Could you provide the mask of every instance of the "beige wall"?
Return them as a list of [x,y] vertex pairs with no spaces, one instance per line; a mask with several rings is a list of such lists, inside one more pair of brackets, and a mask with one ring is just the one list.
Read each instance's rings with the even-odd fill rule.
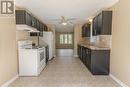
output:
[[0,85],[1,85],[12,78],[13,77],[18,74],[18,68],[17,59],[16,44],[16,38],[15,23],[14,18],[0,18]]
[[119,0],[119,2],[111,8],[113,11],[113,25],[112,40],[112,44],[111,61],[111,71],[112,75],[113,75],[119,79],[130,87],[130,0]]
[[26,31],[16,31],[16,38],[19,42],[19,40],[23,40],[29,38],[29,33]]
[[77,56],[77,47],[78,43],[82,41],[81,35],[81,31],[82,25],[80,24],[78,24],[74,26],[74,55]]
[[[129,22],[130,18],[130,10],[129,12],[130,6],[130,0],[118,0],[120,1],[109,9],[112,10],[113,10],[113,24],[112,31],[113,29],[112,34],[112,41],[111,58],[110,64],[111,70],[111,74],[113,75],[120,80],[130,87],[130,68],[129,70],[130,64],[130,20]],[[84,40],[87,41],[81,37],[81,25],[75,25],[74,32],[75,33],[74,36],[75,40],[74,38],[74,44],[75,42],[74,47],[74,55],[77,55],[77,44],[80,42],[84,42]],[[110,37],[111,39],[111,36]]]
[[32,40],[37,46],[38,44],[38,37],[36,36],[30,36],[30,33],[26,31],[16,31],[16,37],[17,41],[24,40]]

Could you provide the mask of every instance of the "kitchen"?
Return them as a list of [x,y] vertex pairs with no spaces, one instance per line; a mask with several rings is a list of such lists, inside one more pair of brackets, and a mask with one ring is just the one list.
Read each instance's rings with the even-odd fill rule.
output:
[[[129,35],[129,17],[130,17],[128,9],[129,5],[129,0],[103,0],[99,1],[85,0],[75,0],[75,2],[68,0],[55,0],[53,1],[49,0],[45,2],[41,0],[42,1],[30,0],[16,0],[15,2],[16,6],[14,14],[0,14],[0,32],[2,32],[0,35],[0,86],[3,87],[66,87],[129,87],[130,83],[129,75],[129,54],[130,44],[128,39]],[[72,54],[70,51],[69,46],[64,47],[64,49],[61,49],[63,45],[59,47],[60,49],[56,48],[56,39],[60,39],[56,34],[57,26],[60,25],[66,27],[71,24],[73,29],[73,32],[63,36],[64,41],[61,38],[61,42],[74,43],[71,46]],[[61,53],[65,56],[57,56],[57,50],[64,50]],[[73,38],[72,42],[68,40],[70,34],[72,34]],[[63,28],[64,32],[66,29],[61,26],[61,32]],[[70,28],[67,29],[70,30]],[[67,39],[64,38],[67,37]]]
[[51,60],[54,56],[54,45],[56,45],[52,42],[54,42],[54,34],[53,30],[50,29],[47,25],[43,23],[38,19],[31,13],[28,11],[27,10],[18,8],[19,9],[15,10],[16,18],[16,36],[18,45],[18,49],[19,67],[19,75],[22,76],[38,76],[45,67],[49,60]]

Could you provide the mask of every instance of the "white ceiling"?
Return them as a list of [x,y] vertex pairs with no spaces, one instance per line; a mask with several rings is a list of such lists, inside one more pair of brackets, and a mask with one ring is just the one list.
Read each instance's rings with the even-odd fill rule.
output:
[[65,33],[70,32],[74,32],[74,30],[72,29],[74,29],[73,26],[74,25],[69,25],[65,26],[60,24],[57,24],[56,27],[56,32],[67,32]]
[[[78,23],[84,23],[88,18],[89,17],[91,16],[98,11],[103,8],[109,7],[110,6],[117,2],[119,0],[15,0],[15,3],[17,7],[20,7],[28,9],[30,11],[40,19],[44,22],[46,23],[57,24],[55,25],[60,26],[62,25],[58,25],[57,22],[52,21],[51,19],[58,19],[62,16],[64,16],[68,18],[77,18],[77,20],[71,22]],[[70,27],[65,26],[68,28]],[[65,28],[61,29],[64,30],[64,29]]]

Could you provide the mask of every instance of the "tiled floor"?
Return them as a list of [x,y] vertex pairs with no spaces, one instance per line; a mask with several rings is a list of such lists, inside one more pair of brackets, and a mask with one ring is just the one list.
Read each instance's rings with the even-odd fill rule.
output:
[[59,57],[72,57],[73,55],[73,49],[56,49],[56,55]]
[[49,63],[45,69],[43,71],[39,77],[21,77],[14,82],[8,87],[121,87],[113,81],[109,76],[95,76],[91,75],[91,74],[88,70],[81,62],[78,58],[68,57],[58,57],[49,62]]

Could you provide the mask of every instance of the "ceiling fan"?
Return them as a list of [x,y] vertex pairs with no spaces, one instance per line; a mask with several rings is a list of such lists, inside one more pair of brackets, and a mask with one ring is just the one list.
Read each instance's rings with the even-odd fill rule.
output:
[[65,25],[70,24],[74,24],[70,21],[75,20],[77,19],[75,18],[67,18],[63,16],[61,16],[61,19],[52,19],[52,21],[59,21],[59,24]]

